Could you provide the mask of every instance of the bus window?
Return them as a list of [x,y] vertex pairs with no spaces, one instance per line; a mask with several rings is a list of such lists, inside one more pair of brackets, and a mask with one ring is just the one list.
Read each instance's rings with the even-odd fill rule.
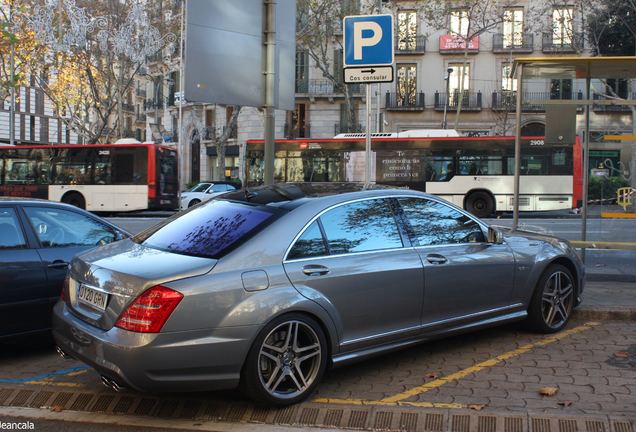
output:
[[501,156],[495,156],[478,155],[476,156],[461,156],[459,159],[459,175],[503,175],[503,161]]
[[426,181],[449,181],[456,173],[453,157],[437,157],[429,159],[430,166],[426,167],[427,177]]

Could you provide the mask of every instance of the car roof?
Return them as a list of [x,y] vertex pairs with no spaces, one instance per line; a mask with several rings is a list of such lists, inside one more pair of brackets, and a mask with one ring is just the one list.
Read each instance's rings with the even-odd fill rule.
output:
[[378,197],[399,194],[426,196],[423,192],[401,189],[384,185],[370,185],[366,189],[362,183],[332,183],[283,183],[270,186],[261,186],[253,188],[246,188],[223,194],[219,198],[256,204],[260,204],[283,209],[289,211],[311,203],[322,205],[328,200],[330,204],[345,201],[368,197]]
[[60,203],[38,198],[22,197],[4,196],[0,196],[0,203],[3,204],[11,203],[14,204],[25,204],[32,203],[39,204],[48,203],[61,204]]

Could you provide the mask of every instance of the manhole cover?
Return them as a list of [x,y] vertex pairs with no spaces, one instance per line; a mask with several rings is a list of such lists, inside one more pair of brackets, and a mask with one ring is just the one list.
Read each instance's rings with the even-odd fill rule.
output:
[[636,368],[636,345],[631,345],[627,350],[614,352],[611,357],[607,361],[607,363],[613,366],[624,368]]

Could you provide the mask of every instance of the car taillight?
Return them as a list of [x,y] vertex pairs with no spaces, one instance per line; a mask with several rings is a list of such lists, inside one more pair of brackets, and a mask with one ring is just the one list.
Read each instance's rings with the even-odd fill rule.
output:
[[121,315],[115,324],[115,326],[126,330],[143,333],[158,333],[183,297],[181,293],[161,285],[157,285],[145,291],[134,300]]

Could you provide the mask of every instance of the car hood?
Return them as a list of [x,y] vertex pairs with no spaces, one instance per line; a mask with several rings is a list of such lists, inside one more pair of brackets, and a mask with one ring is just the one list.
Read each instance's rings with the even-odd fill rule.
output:
[[[200,275],[209,272],[216,265],[217,259],[189,256],[150,248],[127,239],[89,251],[74,258],[71,263],[69,284],[66,298],[73,311],[86,321],[103,329],[110,329],[127,306],[140,294],[150,287],[171,281]],[[106,310],[102,312],[79,303],[77,297],[77,291],[81,283],[105,293],[109,296]]]

